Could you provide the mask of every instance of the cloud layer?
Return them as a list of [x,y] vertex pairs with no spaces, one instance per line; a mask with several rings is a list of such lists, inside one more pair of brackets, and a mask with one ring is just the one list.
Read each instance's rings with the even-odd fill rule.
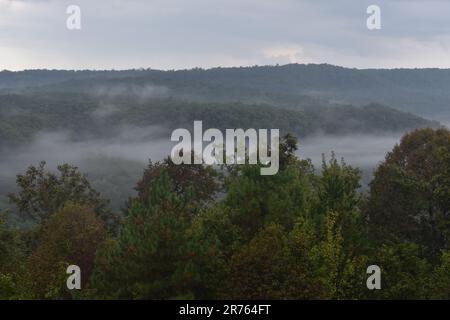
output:
[[[359,0],[342,0],[338,1],[310,0],[106,0],[91,1],[87,0],[0,0],[0,69],[18,70],[32,68],[103,69],[121,69],[147,67],[162,69],[177,69],[197,67],[239,66],[259,64],[310,63],[328,63],[358,68],[433,67],[450,68],[450,25],[448,21],[450,1],[438,0],[421,1],[415,0],[380,0],[375,2],[381,7],[382,19],[382,30],[370,31],[366,28],[366,8],[375,1]],[[66,28],[66,8],[72,4],[80,5],[82,15],[82,30],[70,31]]]

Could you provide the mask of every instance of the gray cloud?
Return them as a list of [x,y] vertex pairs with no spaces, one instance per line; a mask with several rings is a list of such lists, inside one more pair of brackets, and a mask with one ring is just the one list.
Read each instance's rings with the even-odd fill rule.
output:
[[[73,68],[118,69],[148,67],[164,69],[200,67],[229,66],[299,62],[328,63],[360,68],[375,67],[450,67],[450,27],[447,14],[450,10],[450,2],[442,0],[419,1],[391,0],[342,0],[338,1],[308,0],[150,0],[100,0],[96,1],[80,0],[74,1],[38,0],[0,0],[0,69],[49,68]],[[375,2],[382,8],[382,31],[369,31],[366,27],[366,7]],[[82,30],[70,31],[66,29],[66,7],[70,4],[78,4],[82,11]]]

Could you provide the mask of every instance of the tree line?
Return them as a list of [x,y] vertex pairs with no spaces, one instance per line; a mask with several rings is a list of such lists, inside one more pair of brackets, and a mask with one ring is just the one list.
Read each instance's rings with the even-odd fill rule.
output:
[[[218,168],[200,165],[174,165],[168,158],[157,163],[150,162],[136,186],[137,196],[128,199],[121,215],[111,211],[106,200],[90,185],[88,178],[69,164],[60,165],[56,172],[48,172],[44,162],[17,176],[17,191],[9,196],[10,201],[30,224],[28,228],[17,229],[8,223],[5,215],[0,221],[0,299],[446,299],[450,298],[450,132],[446,129],[417,129],[403,137],[376,170],[368,192],[360,193],[361,171],[332,156],[323,160],[321,170],[315,170],[310,160],[296,157],[297,139],[289,134],[284,137],[280,146],[280,170],[275,176],[260,176],[260,165],[243,165]],[[82,269],[82,290],[68,290],[66,286],[66,267],[75,264]],[[368,290],[366,286],[366,268],[376,264],[381,268],[382,290]]]

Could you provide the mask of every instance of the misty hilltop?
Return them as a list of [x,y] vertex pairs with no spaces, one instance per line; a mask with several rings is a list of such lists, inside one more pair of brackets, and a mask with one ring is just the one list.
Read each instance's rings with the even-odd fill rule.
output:
[[[449,84],[450,74],[447,70],[364,70],[348,69],[326,65],[288,65],[267,67],[198,69],[174,71],[143,70],[111,71],[78,71],[36,70],[17,72],[0,71],[0,207],[7,192],[13,188],[14,175],[31,165],[45,159],[52,167],[64,163],[75,164],[89,174],[95,186],[113,200],[113,206],[118,209],[132,192],[134,183],[148,160],[159,160],[170,154],[171,146],[170,135],[175,128],[191,129],[195,120],[203,121],[204,128],[280,129],[281,134],[291,133],[300,138],[300,155],[313,159],[314,164],[320,162],[322,153],[329,154],[332,150],[351,163],[366,169],[366,182],[370,178],[372,168],[398,140],[401,135],[417,128],[439,127],[441,123],[429,119],[442,119],[448,98],[446,88]],[[426,108],[421,108],[421,101],[427,101]]]
[[194,120],[202,120],[206,126],[222,129],[229,128],[279,128],[283,133],[291,132],[301,137],[317,134],[377,134],[393,132],[402,132],[421,127],[437,127],[439,123],[421,118],[424,114],[440,120],[448,109],[450,87],[450,71],[426,69],[420,70],[365,70],[349,69],[327,65],[286,65],[278,66],[181,70],[177,71],[139,70],[113,71],[91,71],[35,70],[16,72],[0,71],[0,145],[12,146],[29,142],[40,132],[64,130],[75,140],[116,136],[123,128],[134,127],[160,126],[159,135],[167,138],[168,132],[178,127],[191,127]]
[[324,64],[290,64],[281,66],[266,66],[179,70],[164,71],[148,69],[112,71],[31,70],[18,72],[0,71],[0,89],[4,92],[24,89],[36,91],[83,92],[120,90],[146,86],[162,89],[157,94],[204,102],[240,102],[252,104],[270,104],[278,106],[293,107],[307,103],[315,104],[318,99],[334,104],[366,105],[372,103],[387,105],[402,111],[410,112],[435,119],[442,117],[450,118],[449,104],[450,100],[450,69],[352,69]]

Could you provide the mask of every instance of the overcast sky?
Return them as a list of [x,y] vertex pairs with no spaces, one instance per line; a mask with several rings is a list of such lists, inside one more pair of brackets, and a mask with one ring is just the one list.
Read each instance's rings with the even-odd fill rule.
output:
[[[0,69],[16,70],[41,68],[56,69],[120,69],[135,68],[180,69],[196,67],[237,66],[295,63],[325,63],[358,68],[433,67],[450,68],[450,1],[445,0],[274,0],[34,0],[0,0]],[[371,4],[378,4],[381,9],[382,29],[370,31],[366,28],[367,8]],[[81,9],[81,30],[68,30],[66,26],[66,8],[70,5],[78,5]]]

